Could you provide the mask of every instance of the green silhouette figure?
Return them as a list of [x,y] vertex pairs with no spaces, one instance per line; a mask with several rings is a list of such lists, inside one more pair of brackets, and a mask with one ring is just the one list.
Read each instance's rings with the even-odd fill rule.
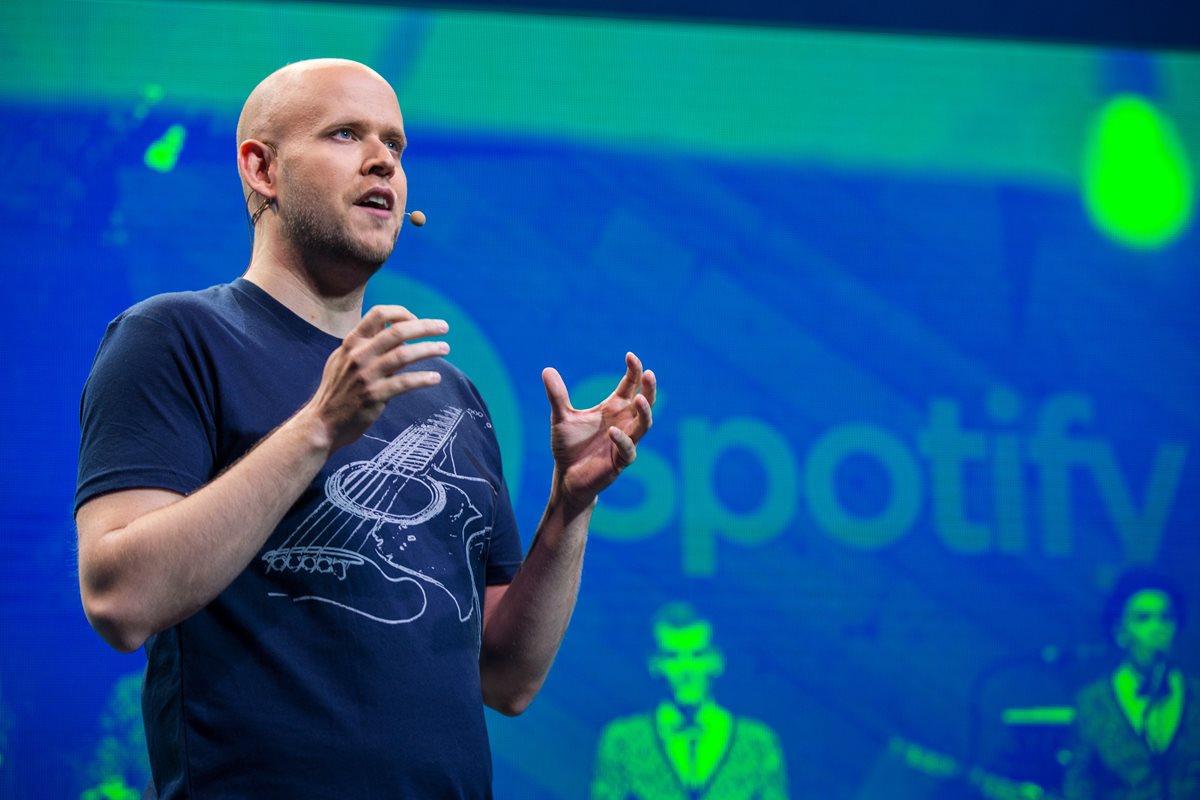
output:
[[149,758],[142,720],[140,701],[142,674],[138,672],[125,676],[117,681],[110,694],[107,705],[100,719],[101,735],[84,776],[88,786],[80,793],[80,800],[138,800],[150,776]]
[[782,800],[787,798],[786,765],[777,735],[763,723],[735,715],[712,699],[712,680],[724,673],[724,654],[712,644],[713,627],[686,603],[669,603],[656,613],[652,624],[658,650],[648,659],[650,675],[665,677],[671,694],[652,711],[613,720],[602,732],[591,790],[592,800],[751,800]]

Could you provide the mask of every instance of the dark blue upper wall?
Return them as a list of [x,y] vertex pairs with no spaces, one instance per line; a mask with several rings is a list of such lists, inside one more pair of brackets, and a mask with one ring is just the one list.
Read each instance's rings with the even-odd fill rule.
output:
[[812,0],[744,0],[737,2],[722,0],[446,0],[442,2],[405,2],[401,0],[353,0],[366,5],[502,10],[623,17],[685,19],[726,23],[797,26],[816,28],[1058,42],[1145,49],[1200,49],[1200,17],[1190,3],[1179,0],[1096,0],[1048,3],[1043,0],[1009,0],[982,4],[950,0],[906,0],[900,4],[873,0],[842,0],[819,2]]

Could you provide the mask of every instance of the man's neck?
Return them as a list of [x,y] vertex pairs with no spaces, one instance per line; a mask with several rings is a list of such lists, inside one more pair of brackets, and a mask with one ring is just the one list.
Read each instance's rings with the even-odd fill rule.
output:
[[1146,693],[1145,675],[1128,659],[1113,672],[1112,687],[1119,706],[1134,731],[1144,738],[1153,752],[1163,752],[1168,748],[1178,729],[1182,716],[1185,689],[1183,675],[1178,669],[1166,669],[1160,679],[1162,684],[1152,693]]
[[[360,322],[367,275],[349,275],[350,268],[318,269],[311,265],[300,264],[294,259],[277,258],[270,250],[256,248],[250,264],[243,277],[258,286],[298,316],[323,331],[342,339]],[[344,278],[340,282],[319,280],[317,276]]]
[[681,703],[673,698],[663,701],[677,712],[684,725],[690,726],[698,724],[700,717],[705,713],[710,713],[715,710],[724,711],[711,697],[707,697],[697,703],[691,704]]

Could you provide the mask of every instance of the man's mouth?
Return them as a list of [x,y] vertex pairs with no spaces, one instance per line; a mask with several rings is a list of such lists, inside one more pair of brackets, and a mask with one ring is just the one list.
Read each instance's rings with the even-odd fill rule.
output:
[[366,209],[374,215],[390,219],[395,202],[395,194],[389,189],[380,187],[370,190],[355,201],[354,205]]

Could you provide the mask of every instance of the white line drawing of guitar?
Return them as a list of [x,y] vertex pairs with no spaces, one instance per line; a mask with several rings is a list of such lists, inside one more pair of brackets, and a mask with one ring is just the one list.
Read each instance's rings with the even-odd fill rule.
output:
[[428,604],[427,586],[438,588],[453,600],[463,623],[480,613],[474,563],[486,547],[491,526],[480,509],[494,498],[495,490],[486,479],[457,473],[453,451],[457,428],[468,412],[449,406],[421,423],[410,425],[372,459],[345,464],[325,481],[325,498],[281,544],[263,555],[267,571],[305,573],[343,583],[358,567],[367,567],[392,584],[407,584],[418,589],[419,602],[397,617],[395,608],[367,609],[361,599],[352,603],[315,593],[291,598],[296,601],[324,602],[386,624],[408,623],[422,616]]

